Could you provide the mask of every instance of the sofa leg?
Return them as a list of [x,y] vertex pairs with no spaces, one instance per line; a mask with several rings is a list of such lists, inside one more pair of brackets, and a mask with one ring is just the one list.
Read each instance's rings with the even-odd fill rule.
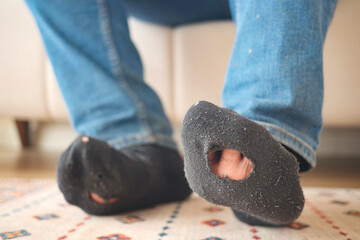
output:
[[21,140],[22,146],[23,147],[29,147],[31,143],[30,142],[30,134],[29,121],[16,120],[16,124],[19,135]]

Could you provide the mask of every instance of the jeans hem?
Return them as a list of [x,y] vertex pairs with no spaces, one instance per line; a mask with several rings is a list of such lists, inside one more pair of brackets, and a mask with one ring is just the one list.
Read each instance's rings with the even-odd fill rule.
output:
[[309,163],[312,168],[316,168],[316,152],[306,143],[305,142],[294,135],[279,127],[271,124],[258,121],[253,121],[255,122],[267,129],[274,138],[279,142],[285,145],[290,148],[296,152],[301,156]]
[[119,150],[125,148],[132,146],[146,144],[156,144],[173,150],[178,151],[178,148],[176,143],[171,137],[163,135],[156,135],[144,133],[145,134],[137,134],[121,138],[106,141],[110,144],[110,145]]

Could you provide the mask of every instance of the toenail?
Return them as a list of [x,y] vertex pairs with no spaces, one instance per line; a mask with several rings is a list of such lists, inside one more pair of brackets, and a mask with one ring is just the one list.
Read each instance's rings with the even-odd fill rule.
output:
[[85,136],[82,137],[82,142],[86,143],[87,142],[89,141],[89,137]]
[[107,202],[97,194],[92,192],[90,194],[90,198],[95,202],[99,204],[104,204]]

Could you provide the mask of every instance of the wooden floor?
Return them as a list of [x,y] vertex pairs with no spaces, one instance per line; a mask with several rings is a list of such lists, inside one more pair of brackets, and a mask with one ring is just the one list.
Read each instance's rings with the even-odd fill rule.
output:
[[[0,150],[0,178],[55,178],[56,174],[55,175],[56,163],[61,153],[55,152],[42,152],[35,149],[28,149],[20,151]],[[349,158],[333,157],[332,158],[322,159],[318,159],[318,164],[317,168],[309,172],[300,174],[302,185],[305,186],[332,187],[339,187],[360,188],[360,159]]]

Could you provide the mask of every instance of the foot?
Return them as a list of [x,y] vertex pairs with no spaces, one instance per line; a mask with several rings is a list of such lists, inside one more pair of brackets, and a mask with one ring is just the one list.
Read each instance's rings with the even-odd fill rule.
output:
[[147,144],[135,146],[119,150],[114,149],[104,141],[84,136],[77,138],[61,156],[57,168],[57,178],[59,187],[67,201],[82,208],[86,213],[97,215],[107,215],[135,209],[150,207],[156,204],[185,199],[191,192],[183,173],[183,161],[177,152],[154,144]]
[[203,198],[213,203],[230,207],[234,210],[235,216],[240,220],[250,224],[280,226],[290,224],[301,214],[304,204],[304,196],[299,181],[298,172],[299,168],[296,158],[276,141],[265,128],[229,109],[221,108],[203,101],[191,107],[185,117],[182,129],[182,140],[185,152],[185,173],[191,188]]

